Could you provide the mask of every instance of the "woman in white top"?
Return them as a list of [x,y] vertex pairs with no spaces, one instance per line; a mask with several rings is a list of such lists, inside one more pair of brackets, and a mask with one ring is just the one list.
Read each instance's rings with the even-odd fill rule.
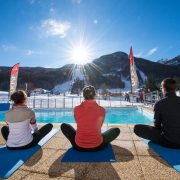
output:
[[1,131],[4,138],[7,141],[6,144],[8,148],[13,150],[18,149],[27,149],[33,147],[38,144],[39,141],[46,135],[50,132],[53,126],[52,124],[47,124],[38,130],[34,111],[32,109],[28,108],[26,104],[27,96],[25,92],[21,90],[19,90],[11,95],[11,99],[14,103],[11,109],[7,112],[5,116],[7,124],[7,126],[2,127]]

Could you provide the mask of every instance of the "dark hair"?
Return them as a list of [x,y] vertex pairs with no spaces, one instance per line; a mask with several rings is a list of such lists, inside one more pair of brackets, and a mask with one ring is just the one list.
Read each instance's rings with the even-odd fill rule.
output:
[[175,80],[172,78],[167,78],[163,80],[162,83],[163,89],[164,87],[166,91],[169,92],[174,92],[175,91],[177,87],[177,83],[176,80]]
[[96,95],[95,88],[93,86],[89,85],[90,86],[85,86],[83,89],[83,97],[86,99],[84,100],[89,100],[94,99]]
[[10,99],[15,102],[13,103],[15,104],[21,104],[25,102],[27,97],[26,93],[24,92],[26,91],[20,90],[16,91],[16,92],[12,94]]

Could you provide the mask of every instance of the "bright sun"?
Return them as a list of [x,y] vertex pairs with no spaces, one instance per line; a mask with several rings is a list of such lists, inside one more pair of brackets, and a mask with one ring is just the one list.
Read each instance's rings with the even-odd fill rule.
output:
[[89,58],[90,55],[89,52],[88,48],[84,46],[80,45],[79,46],[73,47],[72,51],[71,52],[71,58],[73,61],[74,62],[77,64],[85,64]]

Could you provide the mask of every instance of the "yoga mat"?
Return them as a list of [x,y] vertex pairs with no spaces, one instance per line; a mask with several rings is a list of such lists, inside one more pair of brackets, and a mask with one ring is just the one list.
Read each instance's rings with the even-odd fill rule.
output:
[[96,152],[82,152],[78,151],[71,147],[65,154],[61,162],[114,162],[116,161],[114,153],[111,145],[109,144],[108,146],[101,150]]
[[10,106],[10,103],[0,103],[0,111],[5,111],[9,110]]
[[6,146],[6,145],[0,147],[0,178],[7,178],[11,175],[22,165],[35,153],[51,138],[60,130],[58,129],[53,128],[38,144],[38,145],[32,148],[24,150],[8,150]]
[[170,165],[178,172],[180,173],[180,149],[174,149],[163,147],[150,141],[146,140],[144,140],[145,143],[157,153]]

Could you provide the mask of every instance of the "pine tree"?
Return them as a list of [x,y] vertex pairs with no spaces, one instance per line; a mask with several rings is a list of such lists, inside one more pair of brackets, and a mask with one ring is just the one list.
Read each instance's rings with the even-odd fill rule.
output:
[[159,89],[156,82],[155,77],[152,75],[148,76],[148,77],[145,83],[145,90],[146,92],[150,91],[154,91]]

